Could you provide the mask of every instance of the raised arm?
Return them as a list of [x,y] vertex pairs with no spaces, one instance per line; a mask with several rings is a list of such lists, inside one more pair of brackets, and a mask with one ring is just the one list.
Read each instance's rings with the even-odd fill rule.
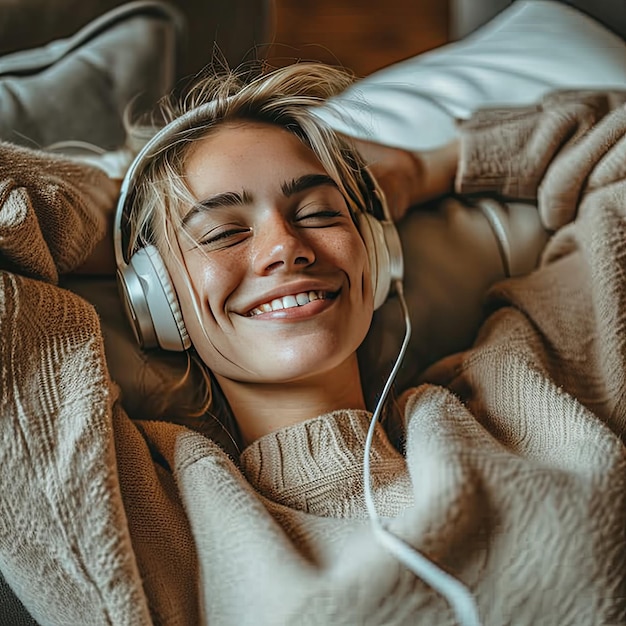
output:
[[102,170],[55,155],[20,147],[7,143],[0,143],[0,268],[56,283],[60,274],[73,272],[88,263],[100,241],[105,249],[105,239],[119,187],[118,183],[110,179]]
[[[554,92],[535,105],[520,107],[504,107],[477,110],[469,120],[459,122],[459,135],[457,140],[432,151],[414,152],[359,140],[354,141],[386,195],[392,214],[399,220],[410,207],[452,192],[468,195],[496,195],[503,198],[533,202],[539,201],[540,218],[547,229],[555,229],[574,218],[576,203],[587,184],[587,176],[608,151],[610,146],[624,136],[618,119],[626,103],[626,91],[600,91],[577,90]],[[592,128],[596,138],[582,154],[578,143],[589,135]]]

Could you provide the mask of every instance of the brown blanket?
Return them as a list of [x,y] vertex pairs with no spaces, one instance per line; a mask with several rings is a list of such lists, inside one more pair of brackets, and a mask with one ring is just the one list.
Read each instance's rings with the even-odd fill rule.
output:
[[[336,483],[336,490],[315,481],[316,504],[286,504],[259,467],[278,449],[274,437],[244,451],[241,462],[247,477],[265,495],[261,498],[228,456],[207,438],[175,424],[129,421],[108,375],[97,315],[88,303],[55,285],[59,274],[75,269],[105,231],[102,217],[114,202],[115,188],[98,170],[0,143],[0,480],[0,570],[30,613],[42,624],[198,624],[204,618],[216,624],[355,624],[452,623],[450,608],[377,546],[363,521],[360,502],[348,513],[341,486],[358,483],[359,465],[350,476],[318,476]],[[525,199],[538,196],[545,223],[562,227],[552,238],[540,268],[531,276],[499,283],[489,295],[489,314],[474,348],[436,364],[424,377],[427,383],[406,394],[407,463],[395,457],[379,430],[378,454],[388,459],[378,481],[398,475],[378,492],[380,511],[394,518],[393,529],[463,580],[474,592],[485,624],[617,624],[626,621],[626,452],[624,447],[626,363],[625,321],[626,309],[626,95],[572,93],[552,96],[535,108],[480,113],[463,127],[459,192],[496,192]],[[294,440],[318,441],[316,433],[330,433],[328,447],[308,451],[326,461],[360,443],[358,414],[345,418],[323,416],[283,435]],[[283,466],[281,480],[294,468]]]

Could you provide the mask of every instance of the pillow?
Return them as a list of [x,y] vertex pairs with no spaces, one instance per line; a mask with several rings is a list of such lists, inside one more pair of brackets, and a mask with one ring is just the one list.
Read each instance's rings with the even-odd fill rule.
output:
[[183,24],[180,14],[161,2],[135,2],[110,11],[89,24],[72,37],[52,42],[45,47],[23,51],[0,57],[0,138],[33,148],[44,148],[59,142],[85,142],[106,150],[116,149],[124,143],[123,113],[130,103],[135,111],[146,110],[173,87],[179,37]]
[[[184,26],[180,13],[159,2],[144,1],[131,3],[110,11],[92,22],[68,39],[54,41],[46,46],[0,57],[0,138],[29,147],[44,148],[56,146],[54,151],[68,154],[78,160],[104,169],[112,178],[121,178],[128,164],[128,152],[121,149],[126,140],[123,122],[124,112],[131,103],[133,112],[151,109],[155,102],[174,87],[179,41]],[[119,300],[115,278],[76,276],[63,277],[62,284],[93,304],[100,317],[109,369],[112,377],[121,387],[124,406],[132,417],[148,417],[146,399],[156,395],[162,387],[178,380],[186,371],[187,361],[180,355],[142,352],[136,344]]]
[[450,141],[456,134],[455,118],[466,119],[479,107],[512,104],[532,104],[548,92],[560,88],[623,88],[626,84],[626,42],[584,14],[562,3],[545,0],[518,0],[490,22],[465,39],[408,59],[370,75],[320,109],[317,114],[342,133],[410,150],[429,150]]

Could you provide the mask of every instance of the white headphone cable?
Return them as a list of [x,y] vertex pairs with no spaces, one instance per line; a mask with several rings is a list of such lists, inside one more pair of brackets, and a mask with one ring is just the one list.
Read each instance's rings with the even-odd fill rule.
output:
[[474,598],[469,589],[458,580],[440,568],[434,563],[414,549],[384,527],[376,509],[372,492],[370,463],[371,447],[375,428],[394,380],[395,380],[408,346],[411,334],[411,324],[407,306],[402,289],[402,284],[399,280],[394,283],[395,290],[401,305],[405,321],[405,335],[401,348],[379,398],[372,416],[365,443],[363,461],[363,476],[365,501],[374,534],[379,542],[402,563],[424,582],[444,597],[453,609],[460,626],[480,626],[478,612]]

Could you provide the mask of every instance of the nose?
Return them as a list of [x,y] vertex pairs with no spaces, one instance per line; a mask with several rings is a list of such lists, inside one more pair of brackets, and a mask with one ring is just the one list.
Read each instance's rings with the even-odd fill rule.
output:
[[253,257],[253,267],[257,274],[267,274],[280,270],[306,267],[315,261],[315,252],[304,236],[306,229],[299,229],[290,224],[282,215],[272,215],[259,226],[255,238],[255,243]]

